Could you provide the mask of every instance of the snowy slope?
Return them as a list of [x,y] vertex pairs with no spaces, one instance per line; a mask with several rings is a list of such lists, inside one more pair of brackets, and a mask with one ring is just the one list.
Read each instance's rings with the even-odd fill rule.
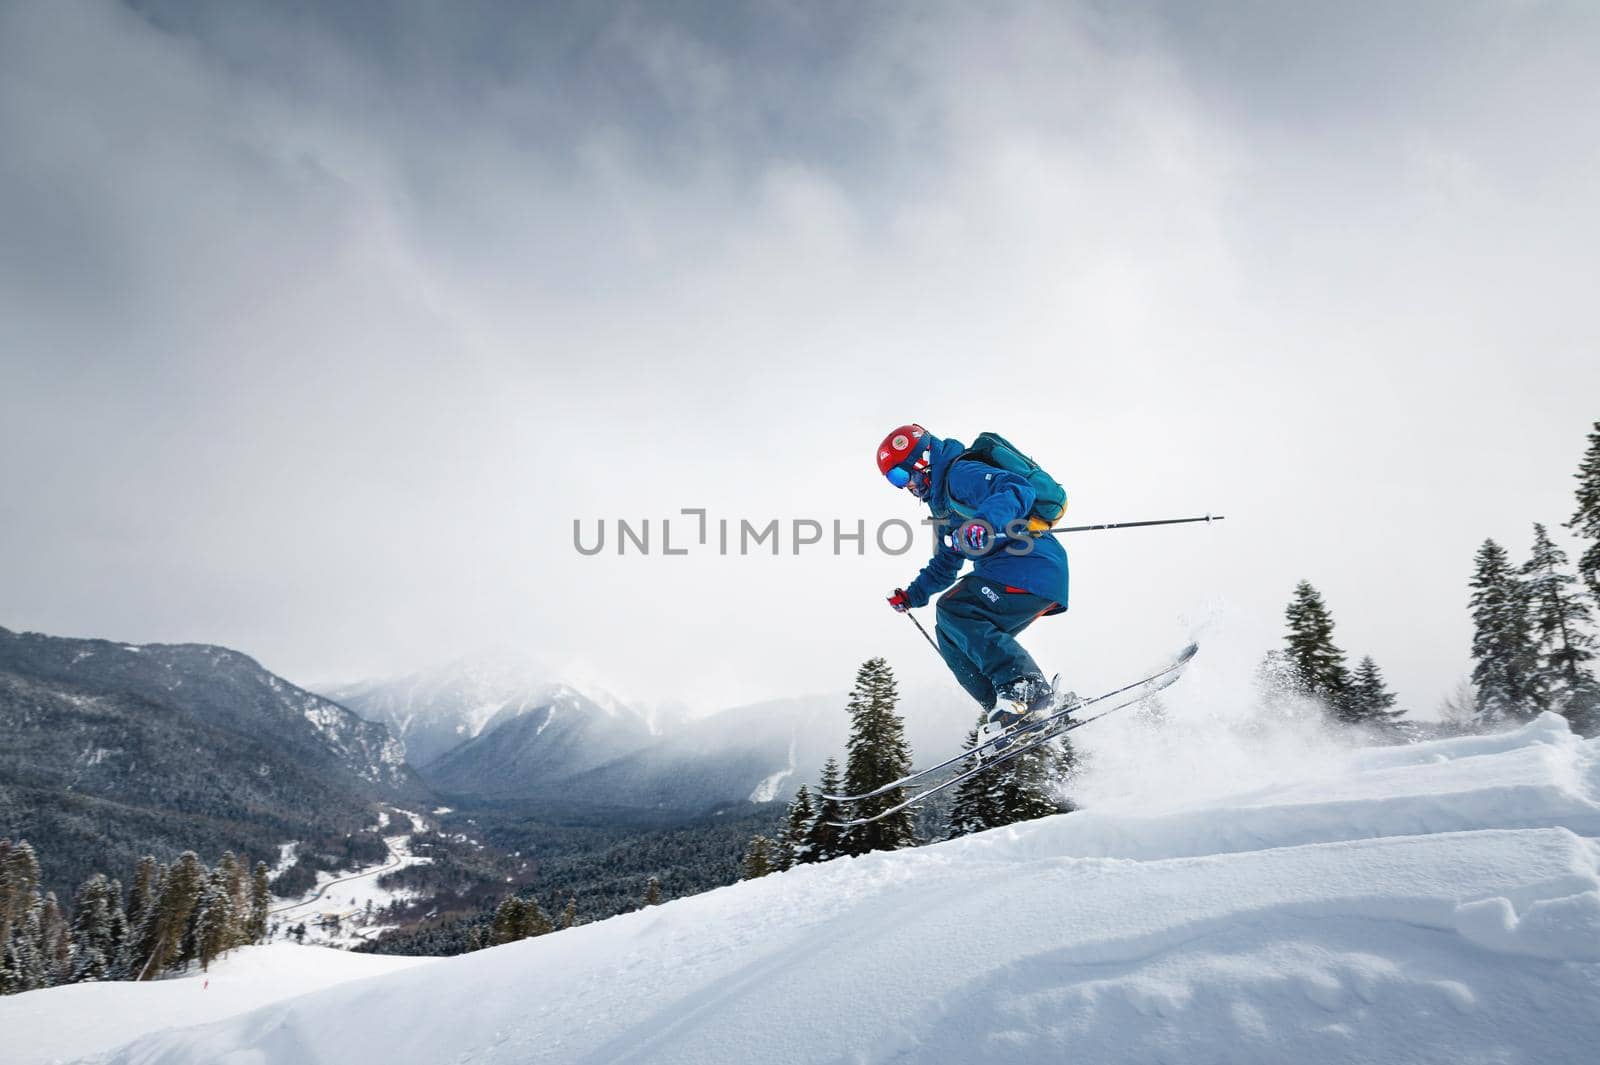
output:
[[195,972],[184,977],[140,984],[119,983],[71,985],[0,998],[0,1060],[7,1065],[48,1065],[114,1049],[136,1032],[152,1032],[230,1017],[278,1001],[352,981],[431,964],[434,959],[364,955],[314,947],[278,945],[239,949],[214,964],[209,973]]
[[205,1027],[153,1035],[106,1059],[121,1063],[291,1063],[356,1061],[509,1063],[1040,1062],[1557,1062],[1592,1060],[1600,1025],[1600,743],[1576,740],[1550,715],[1510,735],[1330,754],[1316,774],[1189,809],[1134,813],[1104,807],[910,851],[811,866],[568,931],[305,997]]

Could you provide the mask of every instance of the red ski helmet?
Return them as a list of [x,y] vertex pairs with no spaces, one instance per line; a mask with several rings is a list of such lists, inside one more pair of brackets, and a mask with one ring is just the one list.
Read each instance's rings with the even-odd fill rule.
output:
[[880,474],[888,476],[890,470],[906,462],[908,458],[924,450],[921,443],[927,432],[922,426],[912,423],[895,428],[884,438],[877,451],[877,462]]

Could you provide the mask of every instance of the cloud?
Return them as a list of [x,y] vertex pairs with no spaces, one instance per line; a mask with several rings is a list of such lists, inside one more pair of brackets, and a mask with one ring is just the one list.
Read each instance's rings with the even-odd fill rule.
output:
[[0,365],[3,372],[0,567],[11,627],[235,644],[302,679],[406,669],[493,641],[595,663],[620,691],[714,702],[844,684],[860,659],[884,651],[930,682],[941,668],[878,602],[912,570],[896,558],[579,558],[569,545],[573,518],[662,517],[695,505],[735,519],[911,516],[870,474],[866,455],[887,428],[913,417],[951,436],[1002,428],[1061,472],[1083,521],[1228,510],[1225,527],[1075,540],[1073,612],[1031,637],[1041,657],[1091,677],[1143,662],[1178,622],[1225,598],[1269,640],[1294,580],[1308,576],[1327,593],[1350,651],[1375,654],[1407,697],[1425,707],[1465,669],[1464,581],[1475,542],[1491,533],[1519,546],[1531,520],[1559,521],[1600,381],[1585,285],[1597,228],[1596,90],[1587,72],[1598,20],[1582,5],[1470,6],[1332,15],[1312,6],[860,5],[498,5],[117,5],[76,1],[0,8]]

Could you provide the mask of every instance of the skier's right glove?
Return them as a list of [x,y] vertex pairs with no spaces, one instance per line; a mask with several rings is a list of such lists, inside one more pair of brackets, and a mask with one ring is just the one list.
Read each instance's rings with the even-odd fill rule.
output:
[[896,588],[888,599],[889,605],[898,612],[904,613],[910,609],[911,605],[906,592],[902,589]]

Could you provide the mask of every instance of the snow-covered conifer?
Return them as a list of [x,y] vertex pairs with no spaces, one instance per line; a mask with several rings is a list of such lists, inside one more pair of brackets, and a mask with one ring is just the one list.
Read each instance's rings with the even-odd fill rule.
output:
[[258,861],[253,870],[250,882],[248,919],[245,924],[245,940],[250,943],[262,943],[267,936],[270,907],[270,895],[269,870],[265,862]]
[[1486,723],[1532,719],[1542,708],[1538,683],[1537,648],[1532,634],[1527,588],[1511,565],[1506,551],[1490,538],[1476,552],[1471,601],[1475,631],[1471,651],[1476,664],[1471,677],[1477,687],[1480,715]]
[[198,903],[205,876],[204,866],[193,851],[185,851],[161,877],[160,892],[151,908],[146,939],[141,945],[140,968],[135,977],[140,980],[153,979],[165,969],[186,960],[191,921]]
[[232,851],[226,851],[219,860],[216,871],[220,876],[229,899],[231,926],[228,930],[229,947],[242,945],[248,941],[246,930],[250,911],[250,903],[248,866],[240,861]]
[[818,784],[818,796],[815,815],[806,834],[805,850],[800,860],[808,863],[826,861],[842,854],[841,831],[836,825],[851,816],[850,806],[827,797],[842,793],[843,786],[837,760],[830,757],[824,764]]
[[1405,711],[1392,709],[1398,697],[1389,691],[1381,672],[1371,655],[1363,657],[1350,680],[1346,698],[1342,708],[1342,718],[1353,723],[1380,723],[1402,715]]
[[1052,743],[1046,743],[1013,757],[1001,767],[997,783],[999,824],[1009,824],[1038,818],[1061,812],[1062,804],[1058,796],[1057,751]]
[[773,842],[766,836],[757,833],[750,841],[741,864],[741,878],[747,880],[763,877],[774,872],[772,857]]
[[1594,619],[1572,575],[1567,572],[1567,555],[1551,540],[1544,525],[1535,522],[1533,551],[1521,572],[1526,588],[1539,678],[1538,689],[1549,707],[1567,716],[1577,730],[1588,735],[1599,727],[1600,693],[1588,664],[1593,658],[1594,638],[1587,632]]
[[23,992],[49,987],[49,970],[44,943],[44,900],[34,893],[27,909],[14,923],[6,947],[7,990],[12,993]]
[[118,978],[138,980],[150,978],[145,972],[153,966],[158,972],[160,963],[153,963],[152,959],[157,950],[160,931],[159,901],[167,870],[152,856],[144,856],[138,864],[129,901],[129,931],[125,965]]
[[1589,542],[1578,561],[1578,573],[1596,603],[1600,605],[1600,421],[1597,421],[1588,437],[1588,447],[1575,476],[1579,483],[1576,493],[1576,508],[1572,517],[1566,524],[1576,535]]
[[[851,734],[848,741],[844,783],[845,790],[852,795],[874,790],[910,772],[912,764],[910,748],[905,738],[903,720],[896,711],[898,696],[892,671],[883,658],[871,658],[860,667],[846,706],[851,717]],[[870,823],[843,830],[841,844],[844,852],[855,855],[916,845],[912,811],[903,810]],[[869,817],[905,800],[904,790],[897,788],[854,804],[856,817]]]
[[1343,653],[1333,642],[1334,622],[1321,594],[1307,581],[1302,580],[1296,586],[1292,600],[1285,612],[1289,630],[1286,639],[1286,660],[1292,670],[1296,685],[1301,692],[1323,700],[1331,710],[1339,711],[1348,682]]
[[802,783],[787,809],[785,823],[782,834],[774,847],[774,867],[781,870],[810,861],[808,837],[816,813],[811,802],[808,786]]
[[658,877],[652,875],[648,881],[644,901],[644,906],[655,906],[661,904],[661,885]]
[[520,940],[526,936],[527,914],[527,901],[516,895],[509,895],[497,907],[490,925],[487,940],[488,946],[496,946]]
[[14,925],[24,917],[32,904],[40,878],[39,863],[34,850],[27,840],[10,841],[6,840],[0,855],[0,946],[6,942]]
[[70,982],[92,982],[110,979],[115,961],[121,952],[116,916],[121,909],[120,897],[104,874],[96,873],[80,887],[74,898],[71,930],[73,961]]
[[[992,790],[993,783],[988,774],[980,774],[956,786],[945,836],[949,839],[984,830],[1000,823],[997,818],[996,797]],[[960,764],[959,771],[963,773],[976,769],[979,764],[978,756],[972,753]],[[964,745],[970,749],[979,741],[979,728],[975,727],[965,736]],[[981,725],[987,715],[980,713],[979,720]]]
[[202,889],[195,917],[195,937],[194,954],[200,962],[203,971],[208,970],[210,962],[219,957],[235,944],[238,935],[234,910],[234,896],[230,885],[233,874],[238,870],[225,870],[220,867],[208,876]]

